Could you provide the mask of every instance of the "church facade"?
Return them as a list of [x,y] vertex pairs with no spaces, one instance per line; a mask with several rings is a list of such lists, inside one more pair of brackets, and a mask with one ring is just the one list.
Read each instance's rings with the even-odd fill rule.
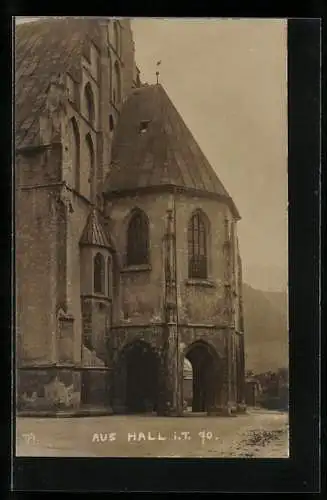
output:
[[15,103],[16,133],[16,383],[17,407],[20,412],[76,412],[88,409],[116,413],[154,412],[159,415],[182,415],[184,406],[183,368],[186,358],[192,366],[191,411],[224,416],[244,409],[244,341],[241,261],[236,228],[240,217],[235,205],[162,86],[142,84],[136,62],[130,20],[94,20],[69,18],[38,21],[16,26],[16,88]]

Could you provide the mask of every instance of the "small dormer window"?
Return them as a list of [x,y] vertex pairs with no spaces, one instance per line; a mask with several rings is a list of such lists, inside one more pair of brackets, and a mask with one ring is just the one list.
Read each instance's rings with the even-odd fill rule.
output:
[[148,130],[148,126],[150,122],[150,120],[144,120],[140,122],[140,133],[144,133]]

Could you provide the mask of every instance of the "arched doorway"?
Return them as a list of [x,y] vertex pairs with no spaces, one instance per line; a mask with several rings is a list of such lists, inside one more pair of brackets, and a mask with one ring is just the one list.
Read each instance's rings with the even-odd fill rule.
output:
[[214,348],[205,342],[201,341],[195,341],[188,349],[185,354],[185,358],[189,361],[192,366],[192,390],[187,401],[187,406],[191,408],[192,412],[207,412],[216,404],[219,397],[220,387],[221,382],[219,357]]
[[159,372],[159,362],[158,357],[155,351],[147,342],[141,341],[136,341],[124,348],[121,360],[124,366],[125,378],[125,406],[127,413],[143,413],[157,411],[158,388]]

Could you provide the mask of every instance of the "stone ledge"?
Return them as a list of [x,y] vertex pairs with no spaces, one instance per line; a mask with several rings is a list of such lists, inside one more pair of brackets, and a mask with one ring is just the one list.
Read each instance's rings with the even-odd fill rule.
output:
[[112,301],[113,300],[109,297],[103,294],[98,293],[94,293],[92,294],[81,294],[81,299],[95,300],[107,303],[111,303]]
[[208,279],[188,279],[184,282],[189,286],[198,286],[205,287],[214,288],[216,287],[216,283],[212,280]]
[[151,271],[152,269],[151,265],[149,264],[143,264],[141,265],[132,265],[123,267],[121,270],[122,273],[134,272],[138,272]]

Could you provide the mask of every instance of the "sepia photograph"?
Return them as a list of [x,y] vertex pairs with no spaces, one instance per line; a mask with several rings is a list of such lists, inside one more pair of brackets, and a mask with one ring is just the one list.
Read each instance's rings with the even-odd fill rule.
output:
[[14,82],[15,270],[16,279],[15,358],[15,456],[20,457],[236,458],[289,458],[288,208],[287,19],[16,17],[13,21]]

